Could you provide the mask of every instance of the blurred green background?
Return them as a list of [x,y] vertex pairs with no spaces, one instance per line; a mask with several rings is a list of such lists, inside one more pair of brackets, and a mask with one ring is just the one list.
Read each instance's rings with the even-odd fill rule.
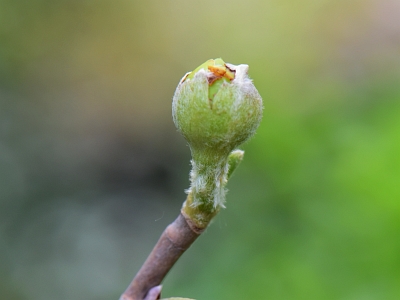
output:
[[0,0],[0,299],[117,299],[129,283],[165,227],[177,216],[188,186],[190,153],[183,138],[177,133],[171,118],[171,100],[176,86],[182,76],[208,59],[219,57],[233,64],[250,64],[250,75],[264,100],[264,118],[256,136],[244,146],[246,153],[244,161],[228,185],[227,209],[219,214],[212,225],[181,259],[164,282],[163,296],[185,296],[200,300],[257,299],[341,299],[345,300],[400,299],[400,2],[396,0],[345,1],[311,0],[188,1],[178,0],[152,1],[116,0]]

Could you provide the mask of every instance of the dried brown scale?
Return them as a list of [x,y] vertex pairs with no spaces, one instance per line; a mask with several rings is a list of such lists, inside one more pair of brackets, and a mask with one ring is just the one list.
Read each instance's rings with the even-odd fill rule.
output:
[[193,231],[183,215],[181,213],[176,220],[167,227],[163,233],[145,262],[127,289],[120,298],[120,300],[143,300],[150,289],[159,285],[172,267],[179,258],[190,246],[197,238],[200,234],[200,233]]
[[225,64],[225,66],[228,70],[234,74],[236,73],[236,70],[229,65],[230,64]]
[[217,75],[213,73],[209,73],[211,74],[207,74],[207,80],[209,85],[211,85],[217,80],[223,77]]
[[215,74],[217,76],[221,77],[225,76],[226,70],[220,66],[208,66],[208,70]]

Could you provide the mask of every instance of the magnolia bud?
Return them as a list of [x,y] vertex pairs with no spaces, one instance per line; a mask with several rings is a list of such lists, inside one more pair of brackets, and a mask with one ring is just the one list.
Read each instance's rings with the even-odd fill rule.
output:
[[224,206],[225,192],[224,187],[230,174],[243,157],[243,152],[230,153],[238,146],[253,136],[261,121],[263,108],[262,99],[257,90],[248,76],[248,65],[236,65],[227,64],[221,58],[209,60],[193,71],[186,74],[181,80],[174,94],[172,108],[173,119],[176,126],[188,142],[192,153],[191,187],[187,191],[189,195],[182,211],[195,219],[197,226],[201,227],[207,224],[212,216],[217,212],[219,208]]
[[222,59],[211,59],[200,66],[194,71],[185,75],[177,87],[173,100],[173,118],[175,125],[189,143],[192,150],[225,152],[226,155],[253,135],[261,120],[263,106],[261,97],[247,74],[248,70],[248,65],[240,65],[236,66],[224,63]]

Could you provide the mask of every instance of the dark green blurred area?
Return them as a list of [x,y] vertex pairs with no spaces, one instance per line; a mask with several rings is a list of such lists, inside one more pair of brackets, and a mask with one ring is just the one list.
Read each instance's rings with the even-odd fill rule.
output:
[[171,100],[175,87],[183,75],[209,58],[221,57],[232,64],[246,63],[265,104],[264,119],[255,138],[245,145],[246,158],[228,185],[227,209],[221,212],[207,231],[180,260],[164,282],[163,296],[185,296],[200,300],[247,299],[341,299],[345,300],[400,299],[400,2],[395,0],[349,1],[126,1],[89,0],[85,1],[30,1],[0,0],[0,299],[117,299],[133,277],[164,228],[178,215],[188,183],[190,153],[183,138],[177,133],[171,118]]

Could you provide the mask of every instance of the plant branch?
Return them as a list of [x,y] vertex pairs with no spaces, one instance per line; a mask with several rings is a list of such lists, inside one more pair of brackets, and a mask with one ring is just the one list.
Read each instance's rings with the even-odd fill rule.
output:
[[122,300],[143,300],[151,288],[158,286],[175,263],[179,258],[197,238],[201,234],[201,230],[194,227],[190,220],[186,220],[181,212],[176,220],[165,229],[160,238],[145,262],[126,290],[119,299]]
[[[206,228],[213,217],[218,213],[219,209],[216,209],[211,212],[202,212],[200,209],[192,207],[192,193],[189,193],[186,201],[178,218],[165,229],[149,256],[129,286],[119,299],[122,300],[155,300],[157,296],[161,291],[160,284],[169,271],[180,257],[190,246]],[[228,180],[236,168],[243,158],[243,151],[239,150],[234,150],[229,157],[229,163]]]

